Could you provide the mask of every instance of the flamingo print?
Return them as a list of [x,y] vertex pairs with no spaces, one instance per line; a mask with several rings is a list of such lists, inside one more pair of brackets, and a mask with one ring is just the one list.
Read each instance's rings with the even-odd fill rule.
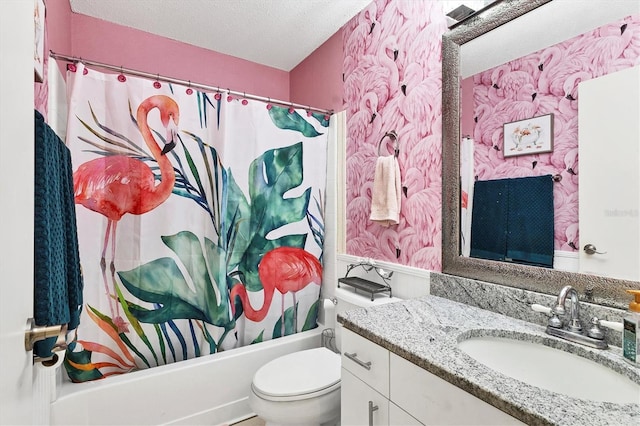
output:
[[[117,155],[98,158],[81,164],[73,175],[75,203],[81,205],[106,217],[107,223],[100,263],[105,290],[108,298],[113,321],[119,332],[128,331],[127,324],[120,315],[117,297],[112,291],[107,281],[106,270],[106,251],[111,239],[111,253],[110,268],[112,288],[115,274],[116,230],[117,224],[125,214],[141,215],[154,209],[164,202],[172,192],[175,181],[175,174],[172,164],[166,156],[176,145],[175,140],[179,118],[179,108],[174,100],[164,95],[156,95],[148,98],[140,104],[136,116],[139,129],[146,144],[159,167],[162,181],[156,186],[155,176],[150,167],[142,161],[123,155]],[[159,108],[161,121],[167,132],[166,144],[162,150],[153,136],[147,121],[147,115],[154,108]]]
[[236,297],[240,298],[246,318],[255,322],[262,321],[266,316],[271,304],[275,288],[279,291],[282,297],[281,312],[282,316],[281,331],[281,336],[284,336],[285,328],[284,314],[285,306],[285,295],[290,292],[292,293],[294,312],[294,331],[297,332],[297,318],[296,293],[312,283],[321,285],[322,275],[322,266],[315,256],[303,249],[292,247],[278,247],[266,253],[261,260],[258,267],[258,274],[263,287],[263,305],[259,310],[255,310],[251,305],[244,285],[238,284],[231,288],[230,295],[232,313],[235,317],[235,306],[234,301]]

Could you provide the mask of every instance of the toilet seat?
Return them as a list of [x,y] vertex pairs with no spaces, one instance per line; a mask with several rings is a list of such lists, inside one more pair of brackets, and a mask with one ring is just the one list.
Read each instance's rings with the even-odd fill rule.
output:
[[315,398],[329,393],[340,388],[340,376],[341,360],[339,355],[326,348],[322,347],[292,353],[273,360],[261,367],[255,374],[252,385],[253,392],[261,398],[271,401],[291,401]]

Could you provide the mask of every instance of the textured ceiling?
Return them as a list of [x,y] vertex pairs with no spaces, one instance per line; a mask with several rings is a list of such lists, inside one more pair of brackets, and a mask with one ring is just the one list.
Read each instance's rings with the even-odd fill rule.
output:
[[372,0],[107,0],[69,0],[73,12],[83,14],[240,58],[286,71],[290,71],[365,7]]

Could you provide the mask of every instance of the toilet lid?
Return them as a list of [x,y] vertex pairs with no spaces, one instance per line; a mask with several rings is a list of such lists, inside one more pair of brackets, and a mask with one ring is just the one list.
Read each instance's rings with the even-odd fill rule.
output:
[[340,376],[341,360],[339,355],[325,348],[321,347],[292,353],[273,360],[261,367],[255,374],[252,385],[255,392],[266,399],[273,399],[297,397],[301,399],[317,396],[330,392],[340,385]]

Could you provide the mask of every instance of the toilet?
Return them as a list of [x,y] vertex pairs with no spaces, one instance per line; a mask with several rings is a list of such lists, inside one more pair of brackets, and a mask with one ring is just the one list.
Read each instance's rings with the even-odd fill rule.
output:
[[[310,426],[315,425],[340,425],[341,355],[325,347],[320,347],[291,353],[275,359],[260,367],[254,376],[249,397],[249,404],[253,412],[266,421],[267,426],[286,425]],[[350,309],[402,300],[397,298],[379,297],[372,301],[366,297],[354,294],[350,289],[336,288],[337,311],[341,312]],[[325,326],[333,325],[334,311],[326,314]],[[336,333],[339,348],[340,326],[337,326]]]
[[261,367],[256,373],[252,382],[249,404],[253,411],[270,425],[280,424],[303,425],[337,424],[340,416],[340,389],[341,359],[339,355],[323,347],[291,353],[275,359]]

